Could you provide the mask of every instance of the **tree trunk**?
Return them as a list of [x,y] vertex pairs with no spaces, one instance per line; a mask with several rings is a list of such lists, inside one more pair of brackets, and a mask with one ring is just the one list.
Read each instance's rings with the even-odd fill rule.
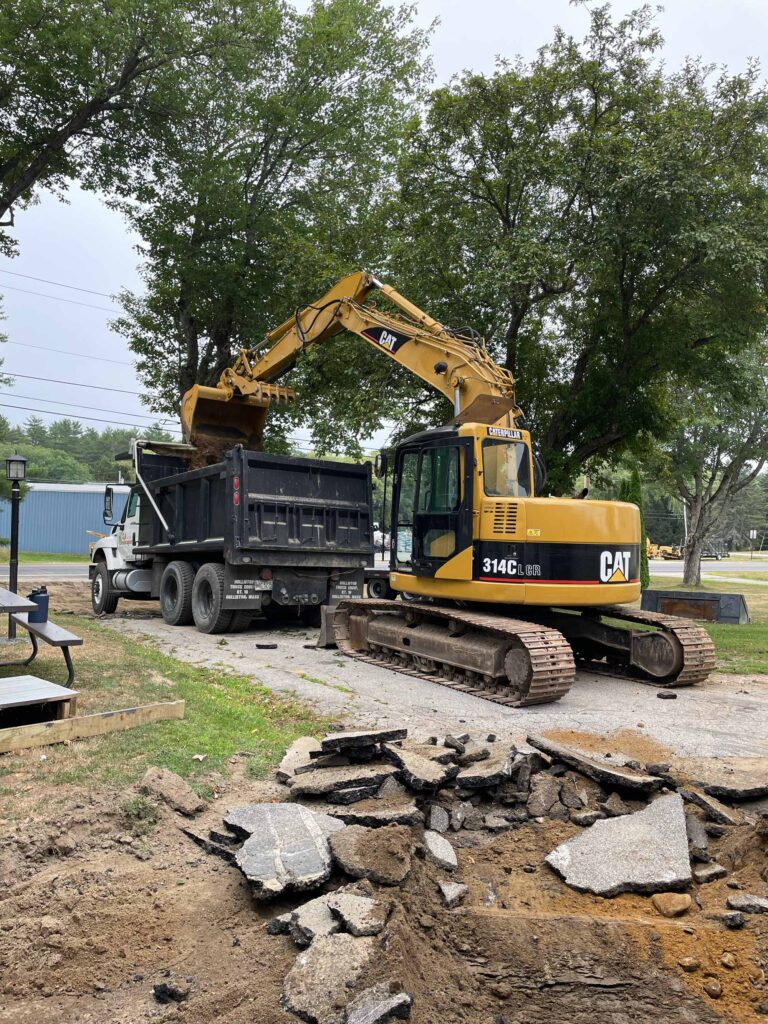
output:
[[683,584],[687,586],[700,586],[701,582],[701,560],[704,543],[703,538],[690,533],[684,551],[684,561]]

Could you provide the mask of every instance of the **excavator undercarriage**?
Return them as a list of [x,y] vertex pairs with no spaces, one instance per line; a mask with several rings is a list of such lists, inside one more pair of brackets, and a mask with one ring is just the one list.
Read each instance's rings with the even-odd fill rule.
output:
[[[507,617],[496,607],[485,612],[413,602],[360,600],[342,602],[334,613],[333,632],[338,647],[348,656],[414,676],[511,707],[520,707],[558,700],[568,692],[578,669],[627,677],[662,688],[690,686],[703,681],[715,667],[715,648],[705,629],[686,619],[638,611],[626,606],[594,608],[585,613],[553,609],[539,612],[536,621],[529,621],[530,608],[510,609],[524,618]],[[625,628],[615,623],[638,624],[641,629]]]

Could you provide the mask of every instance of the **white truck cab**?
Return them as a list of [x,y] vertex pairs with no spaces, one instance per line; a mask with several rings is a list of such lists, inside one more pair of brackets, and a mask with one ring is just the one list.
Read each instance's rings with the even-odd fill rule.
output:
[[93,609],[98,614],[110,614],[115,611],[120,596],[149,598],[151,584],[151,573],[141,567],[145,556],[135,554],[135,548],[138,543],[141,506],[141,493],[136,485],[130,490],[119,522],[113,522],[113,507],[115,496],[113,487],[107,486],[105,490],[103,516],[105,524],[112,527],[110,534],[98,540],[93,546],[89,568]]

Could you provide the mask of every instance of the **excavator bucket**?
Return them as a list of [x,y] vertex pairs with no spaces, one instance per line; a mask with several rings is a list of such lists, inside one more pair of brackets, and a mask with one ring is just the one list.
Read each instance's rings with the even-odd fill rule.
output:
[[194,443],[204,435],[229,441],[230,445],[241,444],[250,448],[260,448],[267,411],[272,399],[269,395],[233,396],[224,388],[195,385],[183,396],[181,407],[181,420],[185,440]]

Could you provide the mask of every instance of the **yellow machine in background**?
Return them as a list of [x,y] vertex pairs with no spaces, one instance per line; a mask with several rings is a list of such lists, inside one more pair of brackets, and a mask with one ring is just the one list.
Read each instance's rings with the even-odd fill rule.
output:
[[[391,587],[416,601],[344,601],[335,612],[334,629],[339,646],[354,657],[384,661],[393,667],[514,706],[556,699],[566,693],[574,676],[574,656],[595,668],[625,671],[656,685],[689,685],[703,679],[714,666],[714,649],[705,631],[690,622],[622,607],[639,597],[640,523],[637,507],[624,503],[537,496],[539,469],[516,399],[513,375],[495,363],[474,331],[447,328],[369,274],[357,273],[343,279],[317,302],[304,307],[268,335],[265,352],[243,350],[215,387],[194,386],[182,399],[182,421],[187,440],[206,443],[217,438],[259,447],[269,406],[295,401],[295,391],[276,382],[293,366],[303,350],[348,330],[446,395],[455,406],[450,424],[409,437],[394,452]],[[399,311],[383,311],[369,301],[375,289]]]

